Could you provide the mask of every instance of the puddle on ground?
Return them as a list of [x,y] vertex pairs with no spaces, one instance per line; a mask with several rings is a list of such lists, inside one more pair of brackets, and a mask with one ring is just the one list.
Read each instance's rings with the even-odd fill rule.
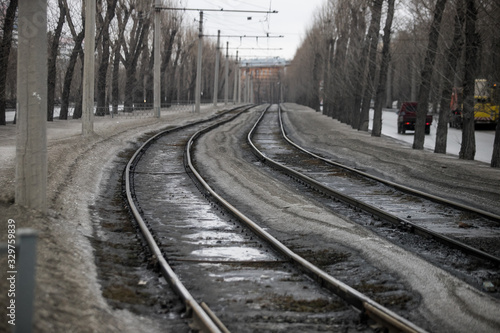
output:
[[204,257],[208,260],[235,261],[253,261],[272,260],[276,260],[275,256],[268,253],[263,250],[258,249],[254,248],[242,247],[214,247],[210,248],[206,248],[197,250],[191,252],[191,255],[198,257]]

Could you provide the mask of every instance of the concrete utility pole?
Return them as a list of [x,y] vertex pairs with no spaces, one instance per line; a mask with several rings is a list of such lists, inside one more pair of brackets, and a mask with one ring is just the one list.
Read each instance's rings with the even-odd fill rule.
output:
[[238,51],[236,51],[236,60],[234,73],[234,77],[233,96],[233,104],[236,104],[237,95],[238,83],[238,74],[239,70],[238,61]]
[[160,117],[161,101],[161,86],[160,79],[161,81],[160,64],[161,63],[160,56],[160,36],[161,32],[160,27],[160,11],[161,1],[157,0],[155,2],[154,27],[154,109],[158,118]]
[[228,94],[229,80],[228,82],[229,74],[228,76],[229,70],[229,63],[228,48],[229,42],[227,42],[226,45],[226,50],[225,69],[225,83],[224,102],[226,106],[228,103]]
[[217,41],[216,57],[215,68],[214,90],[213,99],[213,103],[214,107],[217,107],[218,99],[218,80],[219,72],[220,52],[220,30],[218,30]]
[[195,112],[200,114],[201,87],[201,79],[202,55],[203,33],[203,11],[200,11],[199,32],[198,52],[197,65],[196,85],[195,88]]
[[238,98],[238,103],[241,103],[242,99],[241,100],[242,90],[242,73],[241,66],[238,65],[238,95],[237,100]]
[[85,24],[84,57],[83,91],[82,112],[82,135],[86,136],[94,133],[94,69],[95,57],[94,53],[95,47],[95,28],[96,6],[96,0],[86,0],[85,7]]
[[17,121],[16,162],[16,181],[15,202],[20,205],[45,212],[47,211],[47,138],[46,134],[47,100],[47,6],[46,2],[35,0],[24,0],[19,2],[18,15],[19,19],[17,71]]
[[245,103],[249,103],[250,101],[250,73],[247,66],[246,78],[245,89]]

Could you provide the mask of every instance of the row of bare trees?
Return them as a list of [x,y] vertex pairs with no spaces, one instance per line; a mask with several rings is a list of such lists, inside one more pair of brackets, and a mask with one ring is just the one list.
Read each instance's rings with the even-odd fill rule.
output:
[[[97,0],[96,37],[95,95],[98,115],[108,114],[110,105],[115,113],[122,104],[125,109],[140,106],[152,105],[153,99],[153,65],[154,61],[153,38],[153,1],[131,0]],[[47,120],[52,121],[54,117],[54,106],[60,105],[59,119],[68,119],[74,106],[72,118],[80,118],[82,113],[83,44],[85,35],[84,1],[68,0],[48,0],[48,83]],[[169,104],[174,100],[194,100],[198,32],[194,24],[185,21],[185,12],[165,10],[161,12],[161,99],[163,104]],[[16,91],[17,30],[16,20],[18,0],[0,0],[0,23],[2,28],[0,58],[0,125],[6,125],[5,113],[7,109],[15,109]],[[202,86],[203,99],[210,100],[214,90],[215,61],[217,49],[213,40],[204,39]],[[218,91],[220,96],[225,83],[222,74],[224,67],[221,65]],[[233,59],[230,63],[230,72],[236,69],[236,64]],[[233,87],[232,82],[234,75],[229,75],[229,87]]]
[[[417,120],[413,149],[423,149],[425,137],[425,116],[429,110],[439,113],[435,153],[446,153],[447,130],[450,113],[450,102],[452,87],[463,87],[464,96],[462,145],[460,155],[462,159],[474,159],[475,147],[473,110],[474,104],[474,81],[480,77],[492,82],[500,82],[500,2],[493,0],[328,0],[317,14],[314,22],[297,52],[287,73],[287,99],[318,109],[322,100],[324,113],[359,130],[368,131],[370,106],[374,108],[373,136],[381,136],[382,118],[382,107],[392,107],[393,101],[418,101]],[[500,124],[497,127],[491,166],[500,168]]]

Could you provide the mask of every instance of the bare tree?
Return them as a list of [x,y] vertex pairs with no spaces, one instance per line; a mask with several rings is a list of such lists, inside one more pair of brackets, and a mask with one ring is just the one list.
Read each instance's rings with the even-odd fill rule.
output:
[[424,66],[421,73],[420,86],[416,116],[415,131],[413,146],[414,149],[423,149],[425,138],[426,117],[428,110],[429,93],[431,88],[431,79],[436,56],[441,23],[443,14],[447,0],[437,0],[435,8],[429,36],[428,44]]
[[[69,111],[69,104],[71,88],[75,69],[77,62],[79,56],[82,61],[83,66],[83,53],[82,44],[84,37],[84,26],[85,22],[84,19],[83,10],[81,11],[82,17],[82,26],[80,32],[77,32],[72,18],[71,13],[67,0],[62,0],[65,8],[66,19],[72,35],[74,40],[74,46],[71,53],[65,75],[64,77],[63,90],[61,98],[61,109],[59,118],[64,120],[68,119]],[[78,114],[73,113],[73,118],[78,118]]]
[[458,0],[455,10],[454,30],[453,39],[450,46],[446,49],[446,62],[443,77],[443,86],[441,94],[440,109],[439,117],[436,136],[436,140],[434,152],[437,153],[446,153],[448,129],[448,124],[450,116],[449,108],[456,69],[463,45],[463,31],[464,21],[463,0]]
[[[119,35],[119,41],[121,45],[122,52],[119,53],[121,61],[125,68],[126,76],[124,108],[128,109],[132,108],[136,92],[136,74],[138,61],[141,53],[144,49],[143,44],[147,39],[148,34],[151,21],[147,11],[143,10],[140,2],[133,1],[128,4],[121,0],[119,5],[124,13],[123,19],[118,16],[120,30],[124,32]],[[131,27],[127,34],[130,38],[125,38],[125,31],[130,17],[132,17]]]
[[351,11],[352,21],[348,62],[349,71],[353,88],[353,93],[352,98],[349,104],[351,116],[351,124],[352,128],[357,129],[359,125],[360,113],[361,104],[362,100],[363,80],[366,64],[369,44],[365,40],[366,21],[365,18],[366,6],[359,4],[351,3]]
[[368,36],[366,42],[369,43],[368,68],[366,74],[364,85],[364,91],[360,116],[360,122],[359,120],[358,130],[364,131],[368,131],[369,119],[369,110],[371,101],[373,94],[375,81],[377,48],[380,24],[381,16],[381,12],[383,0],[373,0],[370,8],[372,14]]
[[[110,56],[110,38],[109,27],[115,15],[116,11],[117,0],[106,0],[106,10],[104,18],[101,14],[102,10],[97,12],[97,22],[99,34],[97,38],[100,42],[96,45],[100,50],[100,56],[97,74],[97,115],[103,115],[109,113],[106,101],[106,88],[107,78]],[[102,9],[102,0],[99,0],[97,4]]]
[[465,76],[463,90],[464,101],[463,106],[463,120],[462,143],[458,158],[469,160],[473,160],[476,152],[474,126],[474,96],[475,82],[477,71],[479,64],[478,53],[480,45],[480,37],[476,29],[477,11],[474,0],[466,0],[465,35]]
[[391,38],[391,31],[394,12],[394,0],[388,0],[387,16],[384,30],[383,43],[382,56],[380,68],[378,85],[376,92],[372,136],[380,136],[382,128],[382,109],[385,98],[387,83],[387,76],[390,60],[390,50],[389,50]]
[[7,66],[11,48],[12,42],[12,34],[15,20],[16,12],[18,5],[18,0],[11,0],[5,14],[2,39],[0,43],[1,46],[0,51],[0,125],[6,125],[6,86],[7,74],[8,66]]
[[48,55],[48,60],[47,95],[47,121],[53,121],[54,111],[55,88],[56,84],[56,64],[59,48],[60,39],[64,23],[65,23],[66,9],[63,0],[58,0],[59,13],[59,17],[54,33],[49,36],[50,49]]

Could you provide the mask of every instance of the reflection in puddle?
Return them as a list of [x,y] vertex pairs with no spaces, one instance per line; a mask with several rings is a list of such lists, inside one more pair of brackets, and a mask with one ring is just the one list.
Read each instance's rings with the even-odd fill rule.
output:
[[275,260],[275,258],[270,254],[255,248],[239,247],[217,247],[213,248],[208,248],[196,250],[190,253],[195,256],[205,257],[213,259],[230,261],[235,260],[241,261],[260,260]]

